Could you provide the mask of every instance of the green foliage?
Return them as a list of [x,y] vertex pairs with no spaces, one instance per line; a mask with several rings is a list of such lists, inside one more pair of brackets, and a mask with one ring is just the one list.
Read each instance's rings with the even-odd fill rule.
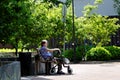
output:
[[4,0],[6,1],[1,1],[0,4],[1,8],[0,6],[1,11],[0,16],[1,16],[0,21],[1,21],[0,28],[1,26],[0,33],[1,35],[0,42],[4,40],[6,43],[10,43],[14,45],[15,47],[20,40],[25,41],[27,41],[26,37],[26,33],[27,35],[29,31],[30,33],[31,27],[28,28],[29,25],[33,26],[31,24],[32,18],[31,20],[32,6],[33,8],[32,4],[33,4],[31,0],[23,0],[25,1],[18,0],[20,1],[12,0]]
[[62,28],[63,30],[62,16],[61,12],[62,8],[62,5],[57,6],[59,7],[54,7],[50,9],[49,10],[47,15],[48,23],[50,25],[48,25],[51,29],[52,30],[51,33],[52,35],[50,36],[58,36],[58,35],[62,33],[60,32],[63,32]]
[[114,46],[106,46],[105,49],[107,49],[111,54],[111,59],[114,60],[119,60],[120,58],[120,47]]
[[[67,9],[66,21],[65,32],[65,37],[67,42],[71,41],[72,40],[73,30],[72,24],[73,26],[72,21],[72,5],[70,5]],[[76,19],[76,18],[75,17],[75,19]]]
[[[6,49],[2,48],[4,49],[0,49],[0,53],[15,53],[15,49]],[[18,49],[18,52],[21,52],[21,49]],[[23,52],[27,52],[27,50],[23,50]]]
[[[40,41],[43,39],[57,38],[55,39],[62,45],[63,43],[63,36],[64,38],[63,32],[64,34],[63,27],[62,14],[62,4],[57,5],[57,6],[53,4],[55,1],[55,4],[57,0],[48,0],[50,1],[44,0],[44,2],[41,2],[37,0],[13,0],[4,0],[0,2],[0,11],[1,9],[0,17],[1,15],[0,22],[0,34],[1,34],[0,38],[0,42],[8,43],[12,44],[16,47],[23,48],[21,47],[32,45],[36,45],[38,46]],[[105,44],[110,41],[108,40],[110,39],[109,36],[115,32],[118,29],[119,25],[116,25],[117,19],[108,19],[108,17],[103,17],[100,15],[95,14],[91,13],[92,10],[96,8],[97,8],[98,4],[101,3],[101,0],[95,0],[94,6],[89,4],[89,5],[85,7],[84,12],[84,16],[79,18],[75,18],[76,34],[76,36],[79,40],[80,41],[87,39],[93,41],[93,43],[97,45],[100,44]],[[66,42],[68,42],[72,40],[72,16],[72,6],[70,5],[67,9],[66,19],[65,30],[65,34]],[[67,3],[71,4],[71,0],[67,0]]]
[[[62,6],[64,5],[60,4],[56,7],[57,6],[53,6],[53,7],[49,9],[47,16],[48,22],[46,23],[48,28],[49,27],[50,27],[50,31],[49,29],[50,33],[49,37],[51,37],[57,39],[57,40],[61,46],[62,44],[63,46],[63,42],[64,34],[65,34],[66,41],[70,42],[69,41],[71,40],[72,30],[72,25],[71,27],[72,23],[72,18],[71,14],[70,10],[71,12],[71,8],[70,6],[67,10],[66,19],[65,27],[63,25],[63,21],[62,8]],[[65,32],[64,29],[64,27],[65,28]]]
[[20,46],[28,45],[38,45],[39,42],[43,39],[47,39],[51,33],[51,27],[47,27],[49,26],[47,15],[48,13],[49,15],[49,7],[48,3],[42,3],[40,2],[36,3],[32,0],[18,0],[20,1],[12,0],[8,0],[6,1],[1,1],[0,4],[1,8],[0,6],[1,11],[0,16],[1,16],[0,21],[0,33],[1,35],[0,42],[9,43],[17,47],[20,45],[17,43],[21,43]]
[[[85,57],[86,52],[92,48],[92,46],[86,45],[82,45],[77,47],[76,48],[76,59],[77,61],[81,61],[83,57]],[[63,54],[64,56],[68,58],[72,61],[73,61],[74,53],[73,49],[70,49],[66,50]]]
[[54,4],[54,5],[58,5],[60,2],[57,0],[42,0],[42,2],[46,2],[49,3],[47,2]]
[[73,49],[68,49],[70,50],[67,50],[62,54],[71,61],[73,61],[74,57],[74,54],[75,56],[76,55],[76,59],[77,61],[81,61],[82,59],[82,53],[78,51],[80,50],[78,49],[76,49],[76,54],[75,54],[74,53]]
[[116,22],[119,20],[114,18],[112,19],[108,19],[108,17],[104,17],[100,15],[93,15],[89,18],[85,18],[83,17],[79,18],[79,19],[78,21],[82,23],[78,24],[77,29],[77,34],[82,37],[79,38],[87,39],[93,41],[94,44],[97,45],[102,45],[106,44],[110,41],[110,37],[113,33],[114,35],[116,31],[120,26],[115,24],[117,23]]
[[[81,46],[78,46],[76,49],[76,59],[77,61],[81,61],[84,56],[86,59],[86,60],[90,61],[88,60],[93,61],[98,61],[113,60],[119,60],[120,58],[120,47],[115,46],[111,46],[99,47],[94,47],[96,48],[86,45],[88,46],[83,46],[85,45]],[[71,50],[66,50],[63,54],[64,56],[68,58],[72,61],[73,61],[73,57],[74,53],[73,49],[69,49]]]
[[99,14],[91,12],[98,7],[98,3],[102,0],[99,1],[94,3],[94,5],[90,5],[90,4],[86,6],[85,7],[83,12],[84,14],[84,16],[77,19],[76,19],[75,23],[76,21],[76,29],[77,27],[76,32],[77,34],[79,39],[83,40],[87,39],[93,42],[93,44],[98,45],[96,46],[101,46],[107,44],[109,41],[110,43],[110,37],[112,34],[116,34],[115,33],[120,26],[119,24],[115,24],[119,21],[118,20],[117,18],[113,18],[111,19],[106,16],[103,16]]
[[80,53],[82,57],[85,57],[86,52],[90,50],[92,47],[93,49],[93,46],[85,45],[81,45],[77,47],[76,48],[77,53]]
[[[0,42],[9,43],[13,45],[13,46],[17,48],[21,48],[25,46],[33,45],[37,45],[38,46],[41,40],[44,39],[56,38],[61,45],[63,44],[63,40],[62,42],[64,36],[63,33],[64,33],[63,29],[62,14],[62,4],[60,4],[56,6],[52,3],[48,2],[50,1],[45,1],[45,3],[37,0],[36,1],[30,0],[17,0],[19,1],[13,0],[8,0],[6,1],[1,1],[0,4],[1,8],[0,6],[1,11],[0,16],[1,16],[0,21],[0,33],[1,35]],[[66,36],[67,40],[71,40],[70,39],[72,32],[68,32],[72,30],[71,25],[72,23],[71,18],[72,20],[71,14],[67,14],[66,24],[66,35],[70,34],[69,35],[69,36],[70,37]]]
[[73,49],[68,49],[70,50],[66,50],[63,54],[65,58],[66,57],[71,61],[73,61],[73,52],[74,54]]
[[111,55],[109,51],[102,47],[95,47],[97,48],[93,48],[87,52],[86,57],[87,60],[95,60],[99,61],[110,60],[111,59]]
[[79,48],[76,48],[76,59],[77,61],[81,61],[83,57],[82,51],[81,53]]

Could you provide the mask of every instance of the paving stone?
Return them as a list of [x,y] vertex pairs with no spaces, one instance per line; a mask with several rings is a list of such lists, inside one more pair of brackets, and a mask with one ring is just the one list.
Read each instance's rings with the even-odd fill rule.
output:
[[[119,80],[120,78],[120,73],[119,75],[120,69],[120,62],[103,62],[105,63],[93,64],[87,64],[89,63],[85,64],[81,63],[83,64],[71,64],[72,70],[73,68],[73,74],[71,75],[40,75],[34,76],[22,77],[21,80]],[[64,68],[63,71],[66,72],[67,72],[67,69]]]

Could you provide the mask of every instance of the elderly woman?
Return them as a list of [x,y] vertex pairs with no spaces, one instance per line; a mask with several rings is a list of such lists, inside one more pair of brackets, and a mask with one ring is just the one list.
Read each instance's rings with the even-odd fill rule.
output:
[[[54,52],[52,51],[60,51],[61,52],[59,48],[55,48],[51,49],[48,48],[48,41],[46,40],[42,40],[41,45],[41,49],[40,47],[39,51],[44,59],[51,58],[53,57],[52,53]],[[58,65],[58,69],[57,74],[63,74],[65,73],[61,71],[62,69],[62,65],[60,61],[61,60],[57,60]]]

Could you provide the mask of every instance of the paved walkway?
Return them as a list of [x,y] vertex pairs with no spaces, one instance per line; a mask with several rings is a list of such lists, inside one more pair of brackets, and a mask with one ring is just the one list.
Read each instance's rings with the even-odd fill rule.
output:
[[[21,80],[120,80],[120,62],[112,62],[108,63],[107,61],[107,63],[91,64],[71,64],[71,66],[73,69],[73,75],[54,75],[46,76],[42,75],[41,77],[41,75],[35,76],[22,77]],[[65,70],[64,68],[64,72],[67,72],[66,68]]]

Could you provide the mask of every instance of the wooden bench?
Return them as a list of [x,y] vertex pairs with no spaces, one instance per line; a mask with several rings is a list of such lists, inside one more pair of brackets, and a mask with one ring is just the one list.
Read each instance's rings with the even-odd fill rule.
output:
[[50,70],[52,65],[50,65],[54,62],[51,60],[45,60],[41,55],[38,49],[37,50],[37,54],[35,56],[35,74],[40,74],[40,72],[39,72],[42,65],[40,65],[40,63],[44,63],[45,65],[45,73],[46,75],[50,75]]

